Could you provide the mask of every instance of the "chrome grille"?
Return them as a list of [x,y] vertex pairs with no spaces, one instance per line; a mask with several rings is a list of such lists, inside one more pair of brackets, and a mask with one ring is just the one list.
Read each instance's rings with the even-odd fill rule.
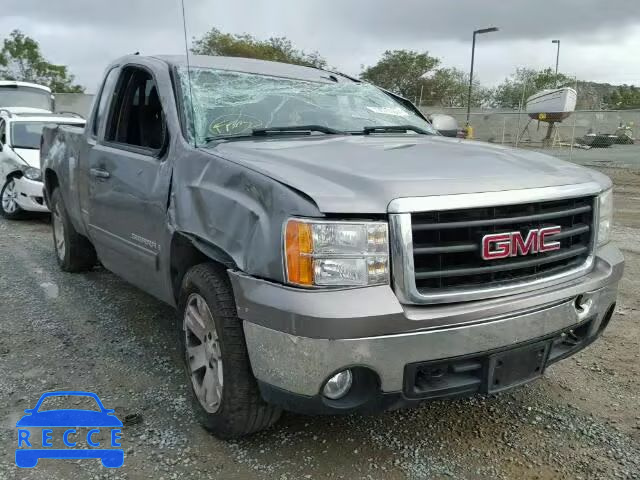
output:
[[[444,291],[486,288],[517,282],[527,282],[572,270],[585,264],[591,252],[595,201],[594,195],[584,197],[541,202],[416,213],[411,213],[411,228],[415,285],[419,293],[426,296]],[[481,258],[481,238],[486,234],[519,231],[525,236],[529,230],[560,225],[562,232],[549,237],[549,241],[560,241],[560,249],[555,251],[488,261]]]

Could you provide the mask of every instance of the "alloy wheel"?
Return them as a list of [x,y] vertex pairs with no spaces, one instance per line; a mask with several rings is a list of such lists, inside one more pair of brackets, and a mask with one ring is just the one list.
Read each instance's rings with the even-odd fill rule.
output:
[[185,352],[187,365],[189,369],[194,392],[202,407],[209,413],[216,413],[221,406],[223,387],[223,367],[220,343],[214,320],[205,299],[199,293],[192,293],[188,298],[184,314],[183,327],[185,338]]
[[2,196],[1,202],[3,211],[8,214],[12,214],[18,209],[18,205],[16,201],[17,195],[15,188],[15,181],[12,177],[7,183],[3,191]]

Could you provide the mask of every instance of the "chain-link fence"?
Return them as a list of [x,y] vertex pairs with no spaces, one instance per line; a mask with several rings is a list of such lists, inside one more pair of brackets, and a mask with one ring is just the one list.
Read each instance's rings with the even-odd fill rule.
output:
[[[476,110],[471,112],[469,121],[473,131],[473,139],[498,144],[541,151],[562,158],[585,163],[615,162],[640,165],[640,110],[586,110],[574,111],[561,121],[553,122],[538,119],[536,114],[531,116],[524,111],[498,109],[492,110]],[[423,106],[422,110],[427,114],[444,114],[454,117],[461,128],[465,126],[467,117],[465,108],[440,108]],[[639,144],[633,145],[637,138]]]
[[427,115],[444,114],[456,118],[459,128],[465,128],[467,138],[520,148],[533,149],[562,158],[586,164],[600,164],[608,162],[618,164],[640,166],[640,110],[611,110],[603,108],[607,103],[607,94],[594,88],[591,84],[562,76],[558,81],[565,81],[559,88],[546,88],[536,85],[536,80],[528,79],[518,88],[509,92],[509,96],[492,98],[491,102],[505,102],[514,108],[492,109],[474,109],[467,115],[466,107],[456,108],[420,107]]

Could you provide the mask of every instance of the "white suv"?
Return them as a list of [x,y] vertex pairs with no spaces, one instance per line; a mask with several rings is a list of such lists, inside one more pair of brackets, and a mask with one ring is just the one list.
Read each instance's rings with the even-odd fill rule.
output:
[[30,108],[12,108],[0,109],[0,216],[11,219],[18,219],[25,211],[40,212],[49,212],[43,198],[43,186],[39,155],[41,140],[41,135],[44,125],[60,124],[84,127],[86,121],[80,116],[73,113],[53,113]]

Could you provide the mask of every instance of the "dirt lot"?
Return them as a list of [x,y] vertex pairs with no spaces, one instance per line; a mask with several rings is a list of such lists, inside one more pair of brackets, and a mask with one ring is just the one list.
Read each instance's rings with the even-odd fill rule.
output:
[[[176,319],[173,311],[102,269],[78,275],[60,273],[55,263],[48,220],[0,223],[0,478],[82,479],[119,478],[258,478],[262,479],[355,478],[379,479],[430,478],[640,478],[640,242],[640,170],[603,169],[614,178],[617,205],[614,241],[625,253],[627,264],[615,318],[602,338],[582,353],[550,368],[544,379],[504,395],[426,404],[422,408],[369,417],[309,417],[287,414],[274,429],[242,441],[225,443],[210,436],[196,424],[185,398],[186,385],[176,347]],[[34,470],[17,469],[13,463],[17,437],[15,423],[25,408],[31,408],[43,391],[64,389],[95,391],[121,419],[128,414],[141,414],[141,422],[124,426],[125,467],[108,471],[97,461],[42,460]]]

